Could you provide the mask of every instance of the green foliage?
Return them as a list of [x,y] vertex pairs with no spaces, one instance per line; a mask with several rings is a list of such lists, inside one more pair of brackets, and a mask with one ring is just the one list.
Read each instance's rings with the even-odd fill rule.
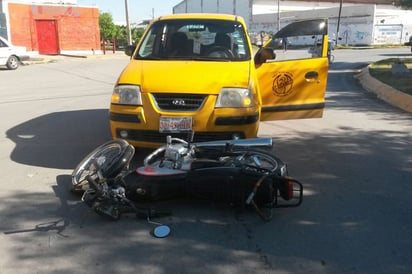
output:
[[100,32],[101,38],[105,40],[108,39],[112,39],[116,37],[116,26],[113,22],[113,19],[111,14],[106,12],[99,14],[99,20]]
[[398,75],[394,75],[392,72],[392,68],[393,64],[403,64],[412,72],[412,58],[390,58],[388,59],[384,59],[370,65],[369,70],[370,75],[382,82],[398,90],[407,94],[412,95],[412,84],[411,86],[412,79],[412,74]]
[[133,28],[131,31],[132,33],[132,39],[136,45],[139,42],[144,32],[144,30],[142,29]]
[[116,25],[116,34],[115,39],[117,40],[117,44],[120,45],[126,45],[127,43],[127,33],[126,26],[118,25]]
[[400,7],[404,9],[412,9],[412,0],[399,0],[395,2],[395,5]]
[[[100,13],[99,18],[99,23],[100,29],[101,39],[106,40],[111,40],[115,39],[118,46],[127,46],[127,33],[126,26],[122,25],[115,25],[113,22],[112,14],[104,12],[106,13]],[[132,43],[138,43],[141,38],[143,34],[144,30],[135,28],[131,28]]]

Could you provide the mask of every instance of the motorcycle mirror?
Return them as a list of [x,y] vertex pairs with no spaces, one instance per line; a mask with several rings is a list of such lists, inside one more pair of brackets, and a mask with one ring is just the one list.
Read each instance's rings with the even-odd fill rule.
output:
[[160,225],[156,227],[155,227],[153,231],[153,235],[157,238],[164,238],[168,236],[169,236],[171,231],[169,226],[165,225]]

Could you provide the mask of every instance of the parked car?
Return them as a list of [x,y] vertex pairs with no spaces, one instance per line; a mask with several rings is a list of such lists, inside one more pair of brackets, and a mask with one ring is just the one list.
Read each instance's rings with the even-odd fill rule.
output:
[[25,47],[12,45],[9,41],[4,38],[0,36],[0,66],[6,66],[8,69],[13,70],[17,69],[21,63],[21,62],[29,59],[29,55],[28,55]]
[[[276,62],[273,48],[261,47],[253,56],[253,49],[244,20],[240,16],[219,14],[177,14],[161,17],[153,21],[148,27],[138,45],[127,49],[125,53],[131,56],[131,60],[119,76],[112,95],[110,109],[110,123],[113,139],[123,138],[137,147],[156,147],[163,143],[167,134],[186,139],[193,134],[193,141],[240,139],[257,137],[259,121],[322,117],[328,70],[327,50],[323,50],[324,56],[313,58]],[[292,23],[274,35],[273,39],[303,35],[319,35],[327,42],[327,23],[326,18]]]

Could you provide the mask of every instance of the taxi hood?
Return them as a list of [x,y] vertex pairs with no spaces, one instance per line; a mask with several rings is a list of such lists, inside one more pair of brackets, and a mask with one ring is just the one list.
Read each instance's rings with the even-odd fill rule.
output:
[[140,85],[142,93],[149,92],[197,93],[218,94],[222,87],[248,87],[250,82],[251,60],[247,61],[223,61],[171,60],[131,60],[122,73],[118,80],[118,84],[133,84]]

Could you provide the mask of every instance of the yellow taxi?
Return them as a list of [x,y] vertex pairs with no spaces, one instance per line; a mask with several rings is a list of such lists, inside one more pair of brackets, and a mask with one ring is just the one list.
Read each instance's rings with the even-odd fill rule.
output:
[[[167,134],[185,139],[189,137],[195,141],[222,140],[257,137],[259,122],[268,120],[322,117],[328,70],[327,47],[327,19],[317,19],[295,22],[282,29],[254,54],[250,37],[244,21],[240,16],[217,14],[176,14],[157,18],[151,22],[139,43],[127,52],[131,57],[130,61],[121,73],[115,85],[111,99],[110,110],[110,125],[113,138],[125,139],[136,147],[156,147],[165,142]],[[267,46],[272,42],[287,37],[292,45],[286,53]],[[314,56],[308,53],[306,45],[313,45],[313,39],[322,39],[321,54]]]

